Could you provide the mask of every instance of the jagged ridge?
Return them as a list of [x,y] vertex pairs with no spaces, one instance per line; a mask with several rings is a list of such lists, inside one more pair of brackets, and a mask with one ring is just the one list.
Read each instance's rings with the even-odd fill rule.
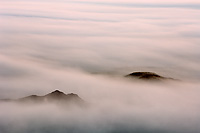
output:
[[73,93],[67,94],[64,93],[58,90],[56,90],[52,92],[43,96],[32,95],[25,97],[14,100],[10,99],[2,100],[1,101],[15,102],[20,103],[29,103],[27,104],[34,103],[49,103],[64,104],[68,104],[81,105],[85,104],[85,101],[78,96],[78,95]]

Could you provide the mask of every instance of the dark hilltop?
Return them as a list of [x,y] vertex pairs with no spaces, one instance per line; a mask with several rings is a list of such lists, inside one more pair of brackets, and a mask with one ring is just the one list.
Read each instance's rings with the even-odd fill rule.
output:
[[17,99],[4,99],[0,101],[3,102],[13,102],[23,104],[33,104],[31,103],[35,104],[50,103],[60,105],[76,105],[81,106],[86,104],[86,102],[76,94],[72,93],[66,94],[58,90],[56,90],[52,92],[43,96],[33,95],[32,95],[25,97]]
[[146,80],[156,81],[169,80],[175,80],[173,78],[165,77],[159,75],[153,72],[134,72],[132,73],[127,75],[124,77],[137,79]]

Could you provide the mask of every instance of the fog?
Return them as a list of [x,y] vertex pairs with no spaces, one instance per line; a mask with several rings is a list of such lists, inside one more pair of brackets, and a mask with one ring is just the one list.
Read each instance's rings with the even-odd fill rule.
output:
[[[53,104],[37,105],[30,105],[24,106],[13,103],[0,103],[0,133],[67,133],[86,133],[90,132],[101,133],[124,133],[128,132],[147,133],[171,133],[175,132],[180,133],[200,133],[200,97],[199,99],[200,91],[200,44],[199,46],[200,38],[200,2],[196,0],[190,0],[160,1],[151,0],[147,2],[143,0],[139,2],[134,0],[108,0],[81,0],[77,1],[67,0],[60,0],[56,1],[48,0],[0,0],[0,99],[16,99],[35,94],[41,96],[49,93],[57,89],[67,94],[72,93],[77,94],[91,106],[84,108],[64,108]],[[177,81],[151,82],[127,79],[124,76],[136,71],[145,71],[154,72],[162,76],[177,79]]]
[[[0,106],[1,109],[0,114],[0,132],[10,133],[14,132],[18,133],[34,132],[32,133],[48,132],[46,133],[56,132],[60,133],[69,132],[79,133],[80,132],[103,132],[107,133],[114,132],[148,132],[175,132],[186,133],[191,132],[198,133],[200,130],[199,126],[200,118],[199,111],[200,107],[199,96],[199,84],[197,83],[169,82],[159,83],[134,82],[118,78],[113,79],[106,77],[90,75],[79,72],[73,72],[69,71],[69,76],[62,75],[57,72],[62,78],[57,81],[58,82],[63,79],[65,79],[66,83],[53,83],[49,78],[49,82],[39,83],[33,87],[37,88],[44,87],[34,93],[31,85],[37,81],[26,84],[25,82],[19,90],[21,91],[19,97],[25,96],[31,94],[43,95],[52,91],[55,86],[59,87],[63,86],[61,90],[67,93],[73,92],[76,93],[90,105],[85,108],[69,108],[52,104],[38,105],[20,105],[12,103],[1,103]],[[9,95],[15,95],[11,92],[17,92],[12,90]],[[23,86],[27,87],[22,90]],[[49,83],[53,86],[48,86]]]

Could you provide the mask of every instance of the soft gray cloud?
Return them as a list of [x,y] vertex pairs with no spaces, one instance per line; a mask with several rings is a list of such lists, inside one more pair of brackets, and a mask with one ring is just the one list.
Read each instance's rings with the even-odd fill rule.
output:
[[[66,0],[53,1],[49,0],[42,1],[36,0],[2,0],[0,10],[0,99],[5,98],[18,98],[34,94],[43,95],[57,89],[59,89],[67,93],[76,93],[82,98],[90,103],[92,107],[85,110],[62,109],[51,105],[29,107],[10,104],[0,104],[0,132],[7,133],[25,133],[56,132],[60,133],[68,131],[76,133],[81,132],[109,133],[128,132],[158,132],[197,133],[200,131],[199,126],[199,100],[199,94],[200,64],[199,59],[200,55],[199,34],[200,21],[199,10],[199,2],[195,0],[173,0],[159,2],[152,0],[147,4],[144,0],[138,2],[130,0],[97,0],[93,1],[89,0],[80,0],[78,1]],[[150,83],[131,81],[124,79],[123,76],[134,71],[152,71],[164,76],[180,79],[180,82]]]
[[94,1],[96,2],[90,1],[76,1],[76,3],[87,4],[97,5],[102,6],[115,6],[120,7],[137,8],[183,8],[196,9],[200,9],[200,4],[198,3],[194,3],[190,4],[186,3],[187,4],[183,3],[150,3],[152,2],[146,3],[135,3],[131,1],[129,2],[117,2],[119,3],[115,2],[100,2],[100,1],[98,2]]
[[[90,107],[85,109],[76,109],[64,108],[53,105],[23,106],[12,104],[0,104],[1,109],[0,114],[0,131],[8,133],[11,132],[18,132],[22,133],[29,132],[57,132],[62,133],[67,131],[70,132],[103,132],[107,133],[114,132],[136,132],[140,131],[145,133],[154,132],[199,132],[199,93],[198,84],[185,83],[181,82],[177,83],[152,84],[150,83],[127,81],[126,80],[92,75],[80,72],[70,70],[65,72],[58,70],[56,72],[49,74],[50,70],[43,70],[38,80],[32,78],[32,82],[23,79],[21,82],[29,82],[29,88],[33,87],[33,85],[43,86],[43,89],[38,90],[33,94],[43,95],[51,91],[47,86],[47,82],[51,87],[55,87],[63,88],[61,90],[67,93],[74,92],[78,93],[80,97],[90,103]],[[26,87],[27,83],[24,83],[21,87],[21,94],[27,95]],[[44,80],[41,78],[43,74],[47,75]],[[30,93],[34,89],[27,91]],[[63,79],[66,83],[62,82]]]

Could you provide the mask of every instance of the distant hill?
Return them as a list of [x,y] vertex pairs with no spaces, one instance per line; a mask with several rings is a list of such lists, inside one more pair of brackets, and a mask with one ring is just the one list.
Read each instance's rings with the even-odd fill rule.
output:
[[72,93],[68,94],[66,94],[58,90],[56,90],[52,92],[43,96],[32,95],[25,97],[17,99],[13,100],[15,99],[4,99],[0,101],[3,102],[13,102],[25,104],[32,104],[30,103],[38,104],[47,103],[60,104],[64,105],[62,104],[69,105],[76,105],[81,106],[86,104],[87,103],[76,94]]
[[172,78],[164,77],[152,72],[134,72],[132,73],[125,76],[125,77],[138,79],[147,80],[156,80],[154,81],[163,80],[175,80]]

